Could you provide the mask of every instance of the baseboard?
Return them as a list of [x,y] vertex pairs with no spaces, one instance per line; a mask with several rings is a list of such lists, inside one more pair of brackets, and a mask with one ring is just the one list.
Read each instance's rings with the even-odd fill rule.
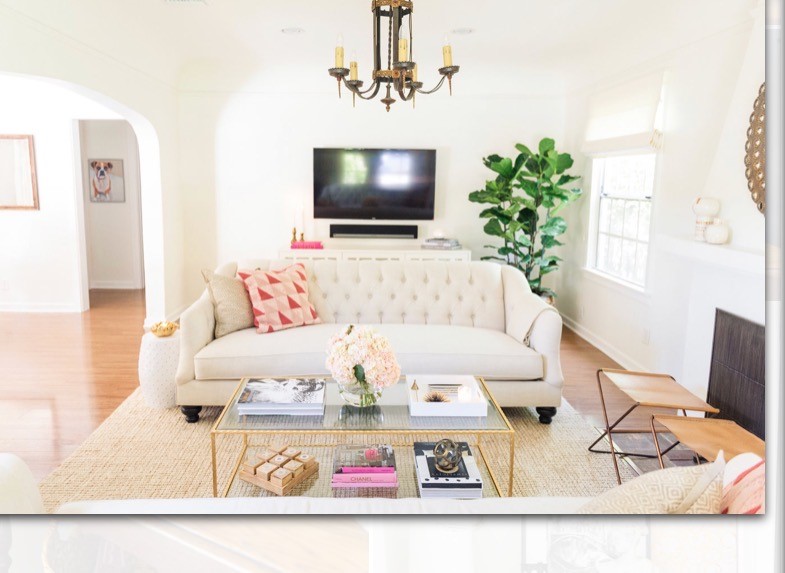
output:
[[57,304],[35,303],[0,303],[0,312],[27,313],[80,313],[84,311],[79,305],[71,304]]
[[637,361],[605,340],[595,333],[589,330],[570,317],[562,314],[562,318],[564,325],[580,337],[601,351],[625,369],[644,372],[650,370]]
[[90,281],[89,286],[90,289],[103,289],[126,290],[140,290],[144,287],[133,281]]

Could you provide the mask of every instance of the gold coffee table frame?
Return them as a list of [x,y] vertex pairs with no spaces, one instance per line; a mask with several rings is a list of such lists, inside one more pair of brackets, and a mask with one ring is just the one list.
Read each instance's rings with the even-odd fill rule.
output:
[[[476,439],[475,447],[488,473],[499,496],[503,496],[503,489],[500,485],[492,466],[488,461],[481,443],[483,436],[507,436],[509,443],[509,464],[507,496],[512,496],[513,486],[515,431],[482,377],[476,376],[488,400],[489,406],[495,409],[504,424],[505,429],[434,428],[390,430],[360,429],[282,429],[278,428],[272,429],[220,429],[220,425],[230,408],[236,407],[236,398],[251,377],[242,378],[212,428],[210,434],[213,489],[213,496],[218,497],[219,493],[218,480],[216,439],[218,435],[243,435],[242,448],[227,484],[221,493],[221,497],[227,497],[232,486],[236,479],[248,449],[268,445],[274,442],[285,442],[290,445],[312,448],[321,447],[334,447],[340,444],[340,436],[393,436],[400,437],[401,441],[391,444],[395,447],[412,446],[418,436],[427,436],[435,434],[458,435],[464,436],[473,435]],[[315,443],[299,444],[293,438],[298,435],[316,435],[333,436],[339,438],[339,443]],[[265,443],[251,443],[250,436],[261,436],[271,438]],[[318,378],[325,378],[329,384],[336,384],[330,378],[322,375],[302,375],[299,377]],[[265,378],[261,376],[252,378]]]

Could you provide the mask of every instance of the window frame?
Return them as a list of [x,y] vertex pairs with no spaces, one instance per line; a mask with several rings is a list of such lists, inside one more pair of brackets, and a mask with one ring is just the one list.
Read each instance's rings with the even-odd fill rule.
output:
[[[587,256],[584,270],[595,277],[640,294],[647,294],[649,288],[654,248],[653,240],[655,227],[655,200],[658,194],[659,186],[660,162],[660,153],[658,149],[648,148],[635,148],[618,151],[593,153],[589,158],[589,178],[591,182],[591,194]],[[647,240],[648,247],[644,283],[640,284],[601,269],[597,267],[597,257],[599,238],[600,201],[602,197],[601,186],[604,171],[598,169],[597,161],[607,158],[636,155],[654,155],[654,161],[652,194],[649,200],[650,208],[649,230]]]

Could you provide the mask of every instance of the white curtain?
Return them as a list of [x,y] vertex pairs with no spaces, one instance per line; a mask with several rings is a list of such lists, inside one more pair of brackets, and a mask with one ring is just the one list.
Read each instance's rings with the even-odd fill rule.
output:
[[584,145],[582,151],[588,155],[636,149],[658,148],[660,139],[658,127],[663,87],[663,72],[656,72],[592,94],[589,105],[589,112]]

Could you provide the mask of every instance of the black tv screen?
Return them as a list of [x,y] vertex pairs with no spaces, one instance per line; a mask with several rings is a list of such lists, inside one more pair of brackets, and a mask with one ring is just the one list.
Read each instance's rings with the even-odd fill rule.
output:
[[323,219],[432,220],[434,216],[435,175],[436,150],[374,149],[314,149],[314,218]]

